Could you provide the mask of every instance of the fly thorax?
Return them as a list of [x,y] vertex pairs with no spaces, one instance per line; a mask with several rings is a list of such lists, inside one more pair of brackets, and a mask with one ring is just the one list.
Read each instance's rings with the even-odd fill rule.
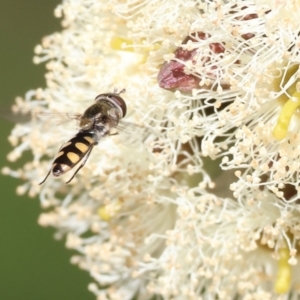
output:
[[83,130],[87,130],[93,128],[95,123],[96,123],[100,122],[101,118],[105,115],[106,111],[106,108],[102,106],[99,102],[96,103],[92,105],[88,108],[86,110],[83,114],[80,120],[80,124],[79,125]]
[[94,121],[90,119],[84,118],[82,117],[79,124],[79,127],[84,130],[87,130],[93,127]]

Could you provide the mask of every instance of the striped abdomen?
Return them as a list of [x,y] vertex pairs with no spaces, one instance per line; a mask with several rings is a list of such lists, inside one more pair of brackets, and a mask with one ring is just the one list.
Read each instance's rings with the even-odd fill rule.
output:
[[54,159],[52,166],[44,180],[40,184],[44,183],[48,177],[51,172],[56,177],[60,176],[64,174],[70,170],[76,165],[84,158],[84,160],[74,173],[70,179],[67,183],[71,181],[77,173],[84,165],[90,153],[93,148],[97,143],[100,137],[96,133],[92,131],[88,132],[80,131],[71,139],[61,147],[58,153]]
[[84,158],[85,155],[92,150],[93,146],[96,144],[94,138],[94,134],[90,132],[79,132],[75,136],[62,146],[55,158],[53,162],[52,169],[52,174],[57,177],[65,173],[71,169]]

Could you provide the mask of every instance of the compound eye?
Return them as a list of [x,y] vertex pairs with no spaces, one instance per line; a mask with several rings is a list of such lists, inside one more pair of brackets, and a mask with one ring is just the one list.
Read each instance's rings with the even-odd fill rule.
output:
[[127,111],[127,107],[125,102],[124,99],[117,94],[110,94],[109,98],[116,104],[121,108],[123,115],[122,117],[125,117]]
[[124,100],[120,95],[120,94],[125,92],[125,88],[118,93],[116,92],[112,93],[100,94],[95,98],[95,101],[108,101],[118,106],[122,111],[122,117],[125,117],[127,111],[127,107],[126,104]]

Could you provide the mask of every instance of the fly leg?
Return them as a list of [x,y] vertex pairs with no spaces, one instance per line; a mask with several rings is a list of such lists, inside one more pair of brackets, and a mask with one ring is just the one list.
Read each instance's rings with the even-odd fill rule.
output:
[[51,167],[48,173],[42,182],[39,183],[39,185],[43,184],[46,180],[50,174],[52,170],[52,167]]
[[94,145],[96,145],[96,142],[87,153],[83,160],[81,164],[77,169],[72,176],[66,183],[67,184],[73,179],[78,172],[85,164],[92,150]]

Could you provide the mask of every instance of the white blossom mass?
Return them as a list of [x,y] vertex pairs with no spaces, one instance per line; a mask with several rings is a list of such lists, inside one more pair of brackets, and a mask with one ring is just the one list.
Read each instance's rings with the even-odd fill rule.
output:
[[[55,16],[62,19],[62,30],[44,38],[35,49],[34,63],[46,63],[46,87],[28,92],[24,98],[18,98],[13,108],[17,112],[49,117],[33,117],[30,122],[16,125],[9,138],[14,148],[7,158],[13,162],[29,150],[33,158],[17,171],[5,166],[3,173],[24,180],[17,193],[38,196],[45,211],[39,218],[40,225],[57,229],[56,238],[66,238],[66,246],[79,252],[72,259],[72,263],[89,272],[94,281],[89,287],[99,300],[164,299],[182,300],[189,299],[300,299],[300,272],[298,262],[300,243],[299,171],[300,167],[300,124],[299,120],[300,92],[299,73],[300,55],[300,6],[298,1],[264,0],[260,1],[174,0],[65,0],[55,9]],[[76,122],[55,123],[56,116],[83,113],[97,95],[126,88],[123,98],[127,105],[127,115],[122,126],[118,135],[107,136],[95,147],[85,165],[69,184],[65,184],[73,170],[60,178],[49,177],[43,185],[38,184],[46,175],[60,146],[79,132]],[[122,131],[131,137],[122,140]]]

